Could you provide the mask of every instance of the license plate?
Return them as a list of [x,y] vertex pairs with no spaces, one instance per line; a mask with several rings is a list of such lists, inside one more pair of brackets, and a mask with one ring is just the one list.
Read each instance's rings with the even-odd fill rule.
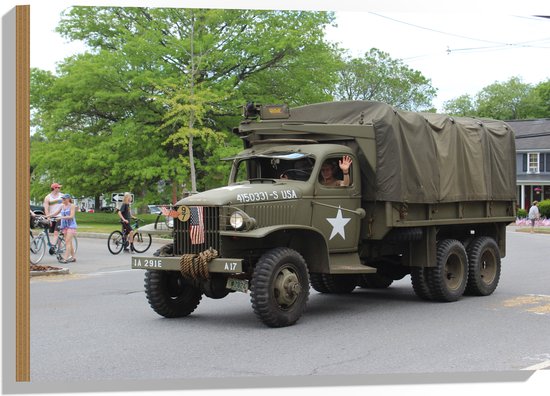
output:
[[232,290],[247,293],[248,289],[248,280],[244,280],[231,278],[228,278],[226,286],[226,288]]

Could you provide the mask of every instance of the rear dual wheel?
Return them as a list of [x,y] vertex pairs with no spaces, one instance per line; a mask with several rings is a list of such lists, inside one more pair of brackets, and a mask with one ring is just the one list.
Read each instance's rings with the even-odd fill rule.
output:
[[467,248],[457,240],[449,239],[438,242],[436,267],[418,268],[411,268],[411,278],[414,291],[422,299],[448,302],[458,300],[462,294],[467,295],[487,296],[493,293],[498,284],[501,271],[501,262],[500,251],[494,239],[489,237],[478,237],[468,241]]
[[378,289],[384,289],[389,287],[393,283],[393,279],[385,275],[378,273],[371,274],[364,274],[360,276],[359,286],[363,288]]
[[492,294],[498,285],[501,271],[501,260],[499,247],[495,241],[489,237],[478,237],[469,243],[467,250],[468,260],[468,279],[465,294],[469,295],[486,296]]
[[107,245],[108,243],[108,250],[113,254],[119,254],[123,249],[124,245],[123,236],[121,231],[116,230],[111,233],[108,238]]
[[411,272],[412,285],[415,292],[420,298],[444,302],[448,302],[457,301],[463,294],[467,284],[468,274],[468,259],[465,248],[460,241],[452,239],[447,239],[437,242],[436,267],[413,268]]
[[149,249],[152,243],[152,238],[150,234],[144,234],[140,232],[136,232],[133,236],[133,247],[134,251],[138,253],[142,253]]

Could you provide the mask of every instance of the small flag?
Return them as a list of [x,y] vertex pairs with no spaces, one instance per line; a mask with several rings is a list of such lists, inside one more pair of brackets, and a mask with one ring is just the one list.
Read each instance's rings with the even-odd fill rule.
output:
[[198,244],[203,244],[205,241],[205,237],[203,219],[203,206],[192,206],[190,209],[191,212],[190,217],[190,234],[191,244],[195,245]]
[[179,215],[180,214],[176,211],[163,206],[160,207],[161,212],[164,216],[168,216],[170,217],[177,218]]

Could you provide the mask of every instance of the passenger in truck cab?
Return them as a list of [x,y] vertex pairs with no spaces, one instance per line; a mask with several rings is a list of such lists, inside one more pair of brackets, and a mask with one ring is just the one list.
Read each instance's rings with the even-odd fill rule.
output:
[[338,165],[343,175],[343,180],[338,179],[337,176],[338,169],[335,161],[330,159],[325,161],[322,165],[320,174],[319,179],[320,183],[326,186],[337,186],[337,187],[350,185],[350,177],[349,173],[352,162],[351,156],[344,155],[340,161],[339,159]]

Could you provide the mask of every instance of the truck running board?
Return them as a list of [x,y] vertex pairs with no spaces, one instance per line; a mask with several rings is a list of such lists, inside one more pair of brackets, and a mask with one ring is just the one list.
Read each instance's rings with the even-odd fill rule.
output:
[[376,273],[377,269],[373,267],[367,266],[362,264],[357,253],[343,253],[338,254],[332,254],[329,256],[330,260],[330,274],[363,274]]

